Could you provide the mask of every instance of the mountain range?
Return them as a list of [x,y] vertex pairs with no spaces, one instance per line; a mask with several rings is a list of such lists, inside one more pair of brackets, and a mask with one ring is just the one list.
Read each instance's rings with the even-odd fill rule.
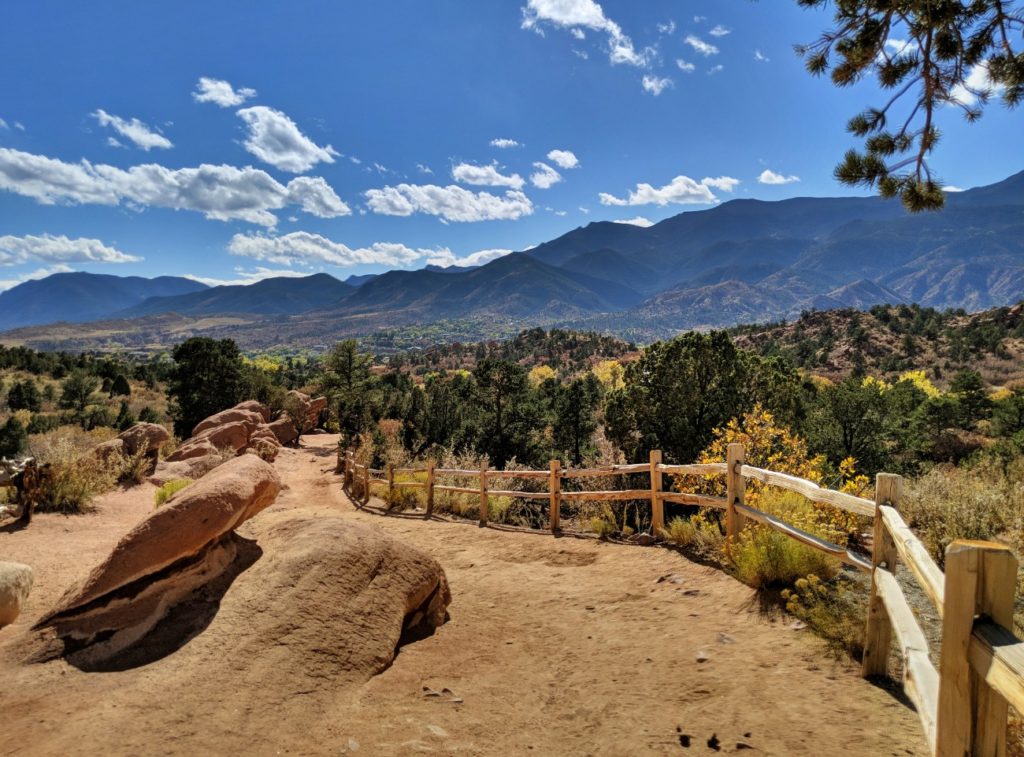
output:
[[737,198],[706,210],[684,212],[646,228],[613,222],[594,222],[529,250],[513,253],[476,268],[400,270],[339,280],[326,274],[268,279],[250,285],[209,287],[186,278],[164,277],[148,279],[71,272],[24,283],[0,294],[0,330],[57,321],[129,320],[172,313],[187,317],[243,315],[247,324],[266,319],[301,334],[303,322],[316,322],[321,333],[335,323],[339,332],[354,333],[467,318],[499,318],[522,325],[560,324],[595,328],[629,336],[663,336],[681,330],[789,318],[803,311],[915,302],[926,306],[975,310],[1011,304],[1024,297],[1024,171],[996,184],[948,194],[941,212],[908,214],[898,202],[876,198],[797,198],[773,202]]

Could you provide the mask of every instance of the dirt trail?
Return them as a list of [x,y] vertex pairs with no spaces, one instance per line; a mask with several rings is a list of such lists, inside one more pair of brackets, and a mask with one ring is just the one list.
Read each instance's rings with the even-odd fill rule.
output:
[[[470,524],[387,517],[357,511],[341,492],[339,477],[332,474],[336,436],[309,436],[300,450],[283,450],[276,464],[287,487],[267,513],[296,508],[367,522],[427,551],[444,565],[452,590],[451,619],[434,636],[402,648],[390,669],[301,722],[292,707],[287,732],[307,734],[303,739],[266,739],[276,726],[271,719],[250,736],[236,728],[198,734],[190,724],[197,712],[246,710],[246,688],[225,680],[221,703],[161,698],[161,676],[174,665],[174,656],[135,671],[88,675],[71,668],[36,687],[25,711],[13,711],[0,683],[0,710],[19,738],[0,738],[0,754],[51,753],[32,746],[34,729],[61,729],[88,717],[93,725],[66,740],[84,753],[129,753],[121,728],[135,726],[143,732],[130,740],[150,753],[234,752],[312,754],[559,754],[628,755],[733,753],[746,745],[765,755],[914,755],[927,753],[915,714],[888,693],[861,680],[852,665],[831,661],[808,631],[794,631],[785,617],[767,618],[758,611],[751,591],[716,570],[697,565],[671,551],[476,527]],[[27,612],[12,626],[0,632],[0,649],[33,622],[71,581],[83,575],[152,504],[150,488],[104,497],[98,514],[73,519],[40,515],[26,531],[0,534],[0,558],[26,561],[37,569],[37,585]],[[175,680],[203,673],[173,669]]]

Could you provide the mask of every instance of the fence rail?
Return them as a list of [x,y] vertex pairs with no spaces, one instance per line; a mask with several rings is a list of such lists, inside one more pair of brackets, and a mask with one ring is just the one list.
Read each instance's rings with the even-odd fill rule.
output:
[[[730,444],[726,463],[664,465],[660,451],[651,451],[649,463],[582,469],[562,468],[559,460],[552,460],[548,470],[500,471],[483,467],[479,470],[427,467],[372,469],[356,462],[353,452],[339,452],[339,467],[343,472],[343,485],[353,498],[368,502],[373,484],[385,486],[388,498],[400,487],[426,490],[426,518],[432,517],[435,491],[479,496],[479,524],[487,525],[490,496],[549,501],[549,529],[559,533],[562,501],[650,500],[653,536],[658,537],[664,529],[664,503],[715,507],[725,511],[726,538],[735,539],[749,520],[777,531],[871,576],[862,671],[863,677],[886,676],[894,640],[902,665],[904,689],[916,708],[931,753],[937,757],[1006,756],[1008,707],[1024,712],[1024,643],[1012,631],[1018,563],[1008,546],[989,542],[956,541],[947,548],[944,573],[898,512],[902,482],[899,476],[883,473],[877,475],[874,501],[830,489],[791,475],[746,465],[742,444]],[[832,506],[873,520],[872,554],[860,554],[796,527],[778,516],[755,509],[744,502],[748,480],[797,493],[814,502]],[[926,638],[895,575],[901,559],[943,619],[939,666],[932,663]],[[663,475],[725,477],[726,497],[663,490]],[[647,474],[650,487],[577,491],[562,489],[563,480]],[[546,492],[490,488],[489,481],[546,480]],[[475,485],[437,484],[437,477],[474,480]],[[414,481],[395,481],[395,475],[424,477]]]

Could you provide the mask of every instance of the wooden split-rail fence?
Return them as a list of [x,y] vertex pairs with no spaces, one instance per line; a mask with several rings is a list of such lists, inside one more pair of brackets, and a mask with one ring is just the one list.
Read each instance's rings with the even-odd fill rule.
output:
[[[490,496],[548,500],[550,532],[558,534],[563,501],[650,500],[652,532],[658,536],[665,527],[665,502],[724,509],[727,538],[736,538],[748,521],[758,522],[871,576],[862,673],[867,678],[887,675],[894,642],[901,663],[903,688],[917,710],[931,753],[939,757],[1002,756],[1006,754],[1009,705],[1024,715],[1024,643],[1012,633],[1018,562],[1010,548],[994,542],[956,541],[947,548],[944,574],[898,512],[902,478],[894,474],[878,473],[873,500],[829,489],[791,475],[745,465],[743,444],[730,444],[726,463],[664,464],[660,450],[651,451],[649,462],[588,469],[562,468],[559,460],[551,460],[548,470],[445,469],[429,462],[423,467],[374,469],[356,462],[353,451],[338,452],[345,490],[367,503],[374,485],[384,487],[388,498],[399,488],[425,489],[427,519],[433,516],[435,492],[479,496],[479,525],[487,526]],[[836,507],[873,521],[872,554],[861,554],[826,540],[744,503],[745,483],[751,480],[801,494],[811,501]],[[927,640],[895,575],[901,560],[943,619],[938,667],[931,661]],[[563,480],[637,474],[649,475],[649,488],[578,491],[563,490]],[[726,497],[664,490],[663,475],[725,476]],[[492,488],[491,483],[540,478],[548,484],[545,492]],[[423,480],[395,481],[396,474],[423,476]],[[462,482],[456,484],[438,483],[438,479]]]

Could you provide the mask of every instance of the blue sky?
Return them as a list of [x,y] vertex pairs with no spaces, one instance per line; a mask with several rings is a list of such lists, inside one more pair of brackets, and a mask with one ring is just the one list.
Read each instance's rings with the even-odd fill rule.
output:
[[[211,281],[246,281],[273,274],[324,271],[340,277],[390,268],[473,262],[540,243],[594,220],[654,221],[738,197],[770,198],[851,194],[832,179],[832,168],[855,140],[843,130],[850,115],[883,100],[872,81],[841,90],[806,73],[792,45],[813,40],[829,25],[829,14],[802,10],[791,0],[487,0],[403,0],[368,2],[179,2],[7,2],[0,13],[0,289],[51,271],[75,269],[129,275],[187,274]],[[997,181],[1023,167],[1019,146],[1020,117],[995,104],[971,127],[951,107],[939,116],[944,139],[931,165],[946,183],[963,188]]]

